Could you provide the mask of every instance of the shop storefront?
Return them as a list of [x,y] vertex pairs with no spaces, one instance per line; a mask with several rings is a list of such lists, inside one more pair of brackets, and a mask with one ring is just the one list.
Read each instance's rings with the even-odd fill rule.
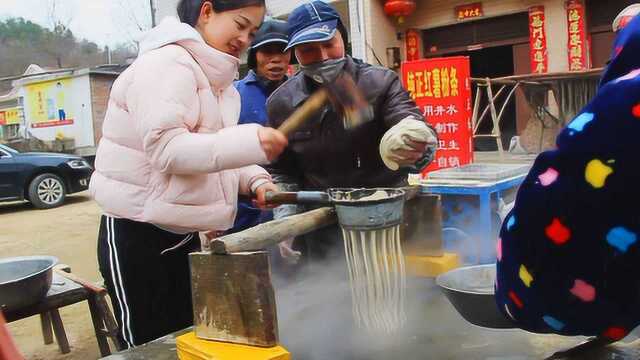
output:
[[[493,78],[521,74],[578,71],[604,66],[608,62],[614,35],[611,28],[612,21],[619,12],[634,1],[620,0],[605,1],[595,0],[489,0],[477,2],[469,1],[415,1],[415,10],[399,22],[396,16],[385,14],[384,5],[390,1],[372,0],[368,5],[370,31],[367,37],[372,46],[368,55],[370,63],[375,54],[386,54],[386,66],[393,67],[403,61],[425,58],[456,56],[469,56],[471,63],[471,78]],[[530,112],[522,94],[517,94],[515,101],[507,107],[501,126],[503,141],[506,146],[512,136],[520,134],[526,127]],[[389,34],[383,35],[372,29],[384,29]]]

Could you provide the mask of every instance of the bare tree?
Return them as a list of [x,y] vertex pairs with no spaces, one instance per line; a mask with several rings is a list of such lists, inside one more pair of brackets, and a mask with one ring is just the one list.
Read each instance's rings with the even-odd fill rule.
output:
[[117,15],[111,17],[118,22],[118,27],[126,38],[127,42],[133,44],[137,51],[138,46],[136,42],[137,37],[142,33],[150,29],[153,25],[153,18],[149,16],[148,0],[116,0],[114,9],[117,13]]
[[69,26],[73,19],[72,13],[68,8],[66,12],[59,5],[59,0],[44,0],[46,5],[48,21],[51,27],[50,41],[46,41],[43,48],[44,52],[53,57],[58,67],[61,68],[65,65],[65,58],[69,56],[76,44],[75,38],[69,28]]
[[59,0],[44,0],[46,4],[47,12],[47,19],[51,28],[55,30],[60,28],[63,32],[68,29],[70,24],[73,20],[73,14],[69,8],[65,9],[59,6]]

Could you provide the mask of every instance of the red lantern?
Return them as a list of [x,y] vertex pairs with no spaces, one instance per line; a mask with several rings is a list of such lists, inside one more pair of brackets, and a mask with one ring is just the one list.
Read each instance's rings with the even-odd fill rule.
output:
[[399,23],[404,23],[404,17],[410,15],[415,10],[416,6],[416,2],[412,0],[387,0],[384,6],[384,12],[388,15],[397,17]]

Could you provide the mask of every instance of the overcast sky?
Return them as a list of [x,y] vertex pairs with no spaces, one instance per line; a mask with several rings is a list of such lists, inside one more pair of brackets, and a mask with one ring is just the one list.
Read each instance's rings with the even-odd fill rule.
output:
[[56,17],[63,22],[70,21],[69,26],[76,37],[92,41],[102,46],[107,45],[115,45],[130,42],[140,32],[138,27],[150,28],[150,19],[149,0],[0,0],[0,19],[4,20],[8,17],[22,17],[46,27],[51,27],[49,12],[52,2],[56,4]]

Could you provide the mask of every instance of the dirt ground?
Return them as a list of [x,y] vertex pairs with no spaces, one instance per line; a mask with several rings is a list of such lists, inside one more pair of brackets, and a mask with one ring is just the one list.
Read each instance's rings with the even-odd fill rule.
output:
[[[69,197],[67,203],[61,207],[49,210],[37,210],[27,203],[14,203],[0,204],[0,257],[35,255],[49,255],[56,256],[60,262],[70,266],[73,273],[92,282],[101,282],[96,255],[97,236],[101,211],[95,202],[91,200],[87,193],[83,192]],[[84,302],[59,309],[71,348],[71,353],[64,355],[60,353],[57,344],[44,345],[40,328],[39,316],[35,316],[8,324],[9,329],[20,350],[27,359],[95,359],[100,358],[87,303]]]

